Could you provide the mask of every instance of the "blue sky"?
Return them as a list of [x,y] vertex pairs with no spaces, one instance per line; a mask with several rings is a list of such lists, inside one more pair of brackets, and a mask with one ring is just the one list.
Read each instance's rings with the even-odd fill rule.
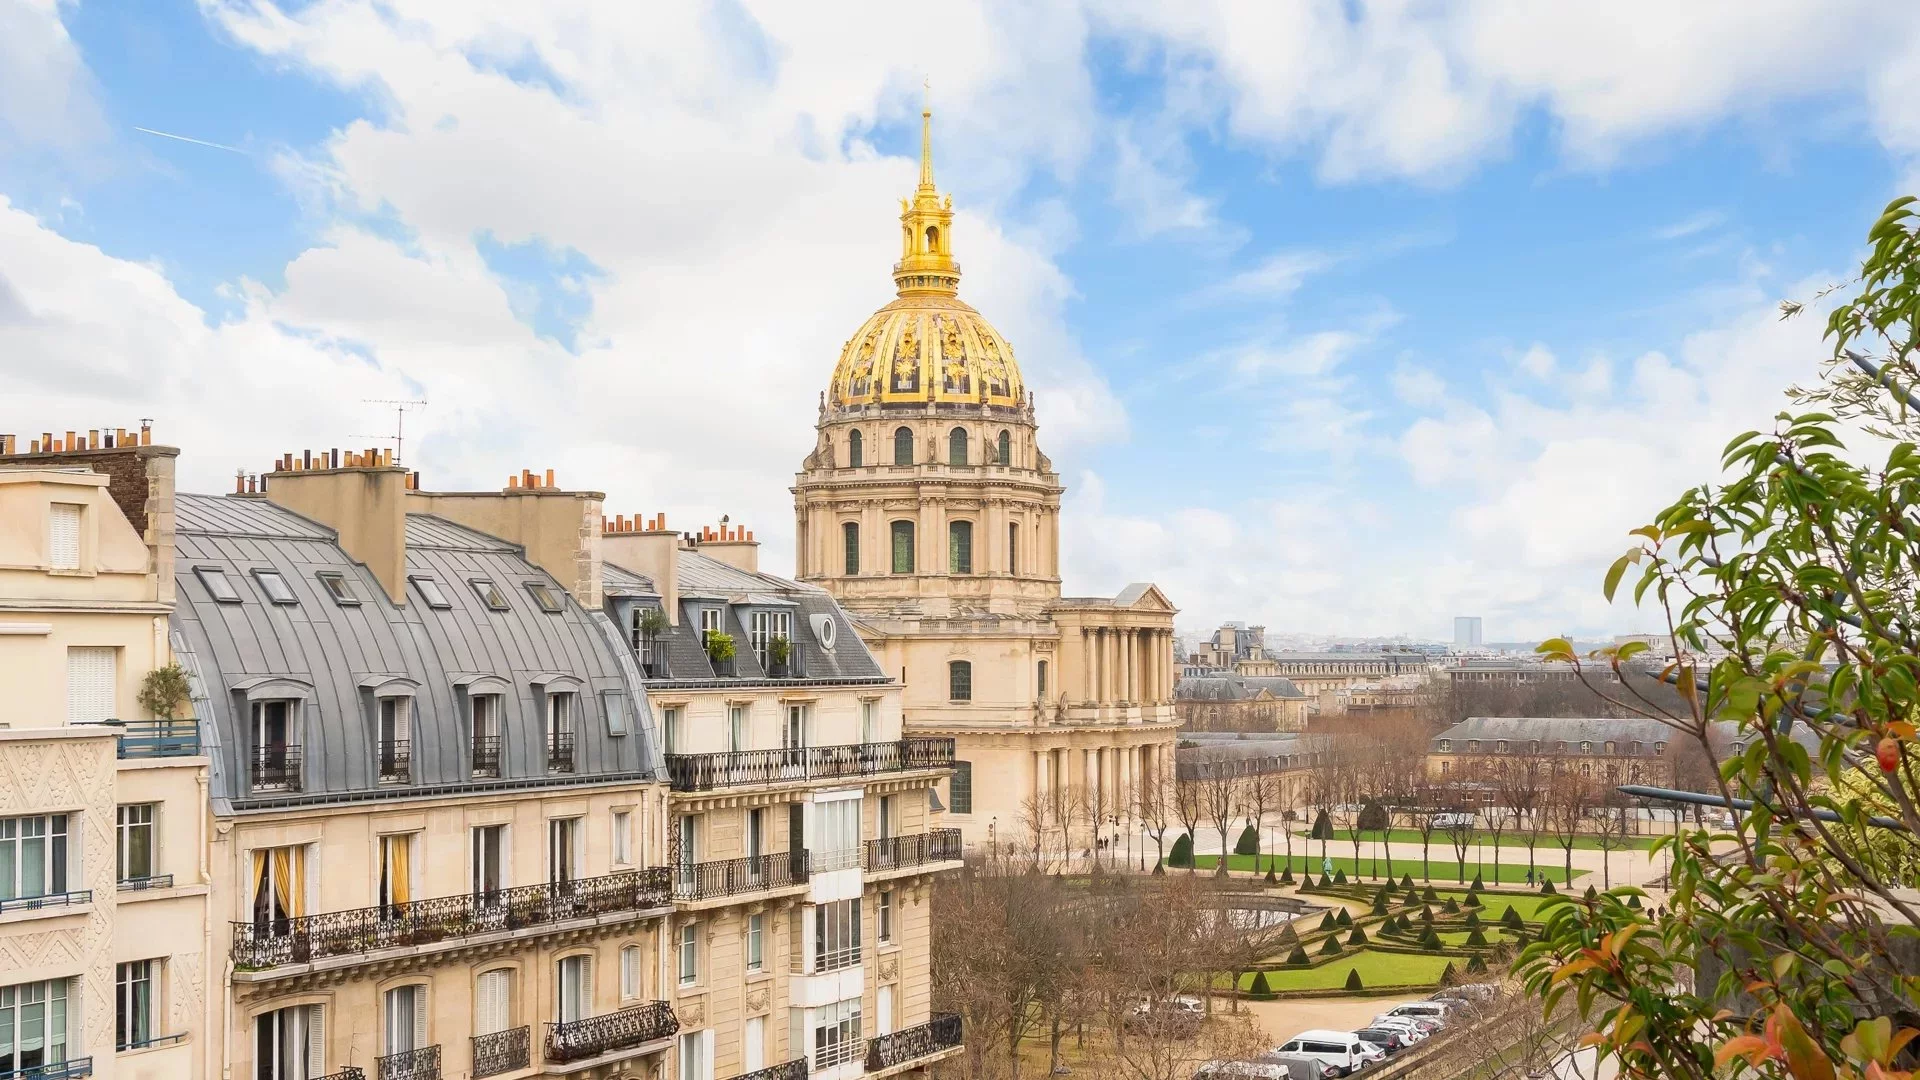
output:
[[1782,386],[1817,376],[1818,321],[1778,322],[1772,305],[1845,276],[1879,207],[1913,186],[1920,143],[1920,18],[1880,5],[1704,4],[1679,21],[1660,5],[1300,4],[955,5],[923,19],[888,6],[688,5],[528,5],[0,0],[0,432],[158,420],[192,487],[217,488],[287,449],[364,444],[391,421],[366,399],[428,397],[408,450],[434,486],[493,485],[521,467],[558,467],[564,483],[608,492],[610,512],[670,510],[685,527],[729,513],[767,538],[766,566],[790,566],[790,476],[811,444],[812,405],[844,337],[887,296],[896,199],[911,187],[922,79],[933,82],[938,177],[958,205],[962,292],[1009,336],[1039,397],[1043,440],[1069,487],[1066,587],[1096,593],[1150,578],[1181,604],[1187,630],[1238,617],[1305,634],[1445,636],[1453,614],[1482,614],[1490,639],[1637,629],[1652,617],[1598,600],[1599,571],[1664,497],[1708,476],[1720,444],[1780,408]]

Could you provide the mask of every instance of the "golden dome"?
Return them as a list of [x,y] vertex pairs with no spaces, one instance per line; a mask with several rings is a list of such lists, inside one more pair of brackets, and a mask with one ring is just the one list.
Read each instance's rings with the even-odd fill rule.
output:
[[1022,404],[1025,392],[1011,346],[978,312],[956,297],[960,270],[951,253],[951,198],[942,199],[934,186],[930,150],[930,112],[924,111],[920,183],[911,199],[902,201],[902,257],[893,270],[900,297],[871,316],[842,348],[828,395],[835,406],[927,402],[974,403],[1013,407]]

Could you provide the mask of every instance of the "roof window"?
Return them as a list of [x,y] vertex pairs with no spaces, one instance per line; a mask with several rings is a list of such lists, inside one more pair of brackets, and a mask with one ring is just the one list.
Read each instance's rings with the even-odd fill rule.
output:
[[316,576],[328,593],[341,606],[358,606],[361,601],[352,591],[343,573],[329,571],[320,571]]
[[242,602],[240,595],[226,576],[224,569],[217,567],[195,567],[195,574],[216,602],[237,604]]
[[485,605],[492,611],[507,611],[510,607],[505,596],[489,578],[473,578],[468,581]]
[[544,582],[530,581],[525,584],[527,591],[531,594],[542,611],[548,614],[556,614],[562,610],[561,602],[554,592]]
[[285,579],[277,570],[257,569],[253,573],[262,590],[273,603],[281,605],[297,605],[297,599]]
[[443,610],[453,606],[437,580],[431,577],[415,576],[409,579],[429,608]]

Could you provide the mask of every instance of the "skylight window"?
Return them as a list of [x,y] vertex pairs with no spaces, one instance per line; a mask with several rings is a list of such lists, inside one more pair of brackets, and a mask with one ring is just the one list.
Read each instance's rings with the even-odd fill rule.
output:
[[338,605],[347,606],[357,606],[361,601],[353,592],[343,573],[323,571],[315,575]]
[[195,572],[202,584],[217,602],[238,604],[242,602],[239,593],[227,577],[223,569],[216,567],[196,567]]
[[435,578],[416,576],[410,579],[428,607],[434,609],[448,609],[453,606]]
[[273,603],[281,605],[297,605],[297,599],[285,579],[278,571],[261,569],[256,569],[253,573],[262,590]]
[[505,596],[491,580],[483,578],[470,579],[470,584],[483,602],[489,609],[496,611],[504,611],[509,610],[509,605]]
[[561,602],[551,589],[545,584],[540,582],[526,582],[526,588],[543,612],[550,614],[559,613],[562,609]]

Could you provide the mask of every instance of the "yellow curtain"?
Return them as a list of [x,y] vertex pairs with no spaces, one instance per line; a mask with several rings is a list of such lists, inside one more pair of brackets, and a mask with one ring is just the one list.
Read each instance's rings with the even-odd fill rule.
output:
[[252,896],[257,906],[262,884],[266,874],[267,864],[267,852],[263,850],[254,850],[253,854],[253,891]]
[[289,913],[296,917],[304,915],[304,850],[297,848],[289,848],[288,855],[290,870],[289,901]]
[[404,835],[382,837],[387,850],[389,885],[392,901],[397,904],[404,904],[410,900],[409,837]]

